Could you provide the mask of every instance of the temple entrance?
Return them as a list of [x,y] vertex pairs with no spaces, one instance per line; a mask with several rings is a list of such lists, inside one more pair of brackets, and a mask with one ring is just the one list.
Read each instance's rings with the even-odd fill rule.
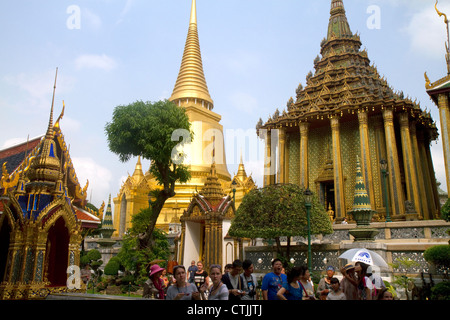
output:
[[67,278],[68,256],[69,241],[70,239],[68,230],[62,217],[61,216],[49,230],[47,241],[46,275],[49,282],[50,282],[50,286],[66,286]]
[[6,268],[7,261],[10,242],[10,235],[11,229],[9,225],[8,220],[5,218],[2,223],[0,227],[0,283],[3,281]]
[[320,193],[319,198],[325,209],[327,211],[331,209],[335,212],[335,196],[334,181],[324,181],[320,183]]

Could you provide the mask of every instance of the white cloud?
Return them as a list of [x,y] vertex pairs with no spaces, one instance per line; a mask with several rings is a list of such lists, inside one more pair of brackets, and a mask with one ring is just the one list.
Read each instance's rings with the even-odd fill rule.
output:
[[101,69],[107,71],[114,69],[117,65],[116,61],[112,58],[104,54],[100,55],[88,54],[83,54],[76,58],[75,63],[77,69],[81,69],[85,68],[92,69]]
[[[15,105],[19,110],[28,111],[40,112],[43,110],[50,110],[51,103],[56,69],[33,74],[21,73],[14,75],[8,75],[3,77],[3,80],[8,84],[25,92],[22,96],[20,100],[24,102],[19,105]],[[59,95],[69,92],[72,88],[75,81],[74,79],[59,72],[58,75],[56,85],[56,94]],[[55,113],[60,108],[62,108],[62,102],[55,101]]]
[[[435,59],[443,58],[445,54],[445,47],[444,45],[447,39],[446,28],[443,17],[439,17],[435,10],[434,6],[429,5],[425,7],[422,11],[413,14],[408,25],[404,30],[409,36],[411,40],[411,49],[430,58],[437,58]],[[443,3],[438,5],[439,11],[450,14],[450,4],[445,4]]]
[[88,194],[87,199],[97,206],[100,206],[103,201],[107,202],[111,187],[110,183],[112,179],[112,174],[110,170],[96,163],[92,158],[84,157],[73,157],[72,159],[77,176],[81,186],[83,187],[89,179]]
[[127,0],[124,7],[121,12],[119,16],[119,18],[116,23],[117,24],[119,24],[123,22],[124,18],[130,10],[134,2],[134,0]]
[[90,27],[95,30],[96,30],[100,29],[102,25],[102,21],[100,17],[88,9],[84,8],[81,11],[81,17],[82,21],[87,23],[89,27]]

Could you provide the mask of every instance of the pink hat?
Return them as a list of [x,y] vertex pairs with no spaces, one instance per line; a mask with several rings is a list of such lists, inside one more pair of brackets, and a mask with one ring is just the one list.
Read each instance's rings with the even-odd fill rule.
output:
[[151,276],[161,271],[162,271],[166,269],[160,267],[159,265],[155,264],[151,266],[149,276]]

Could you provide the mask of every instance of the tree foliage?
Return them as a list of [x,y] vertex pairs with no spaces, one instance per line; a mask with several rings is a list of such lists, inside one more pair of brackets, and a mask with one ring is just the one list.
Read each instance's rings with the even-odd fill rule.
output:
[[141,246],[151,246],[151,236],[160,212],[166,200],[175,195],[175,182],[185,183],[190,179],[190,173],[187,166],[182,163],[186,155],[181,152],[179,148],[193,140],[193,135],[188,117],[184,109],[167,100],[152,103],[150,102],[137,101],[131,104],[123,106],[118,106],[114,109],[112,121],[106,124],[105,129],[110,150],[119,156],[120,161],[125,162],[132,157],[140,156],[151,161],[150,172],[159,184],[160,188],[152,191],[156,199],[149,203],[152,212],[149,224],[141,241]]
[[[150,247],[140,247],[139,244],[140,234],[146,231],[150,222],[149,219],[152,213],[152,209],[148,208],[147,209],[143,209],[137,214],[132,217],[132,226],[124,237],[123,239],[122,246],[116,257],[120,261],[120,265],[123,266],[126,271],[134,271],[137,278],[137,283],[144,283],[148,278],[148,267],[150,262],[154,260],[163,260],[167,261],[170,255],[170,247],[165,233],[157,228],[152,234],[152,239],[154,244]],[[159,265],[164,266],[164,264]]]
[[[230,227],[229,234],[234,237],[275,239],[277,243],[278,252],[283,259],[279,238],[284,236],[288,237],[287,258],[289,258],[290,246],[289,238],[295,236],[308,236],[307,219],[307,215],[305,203],[304,190],[298,186],[293,184],[277,184],[267,186],[263,188],[251,190],[244,198],[238,209]],[[318,201],[317,197],[313,196],[310,211],[310,220],[311,234],[331,234],[333,231],[331,223],[327,214],[322,204]]]
[[[251,190],[244,198],[236,213],[236,217],[233,221],[229,231],[230,235],[237,237],[258,238],[265,238],[267,239],[284,236],[290,237],[295,236],[307,236],[308,232],[307,227],[307,216],[305,204],[304,190],[298,186],[293,184],[278,184],[276,185],[270,185],[263,188]],[[311,234],[329,234],[333,232],[330,220],[322,204],[319,203],[317,197],[313,196],[310,214],[311,228]]]

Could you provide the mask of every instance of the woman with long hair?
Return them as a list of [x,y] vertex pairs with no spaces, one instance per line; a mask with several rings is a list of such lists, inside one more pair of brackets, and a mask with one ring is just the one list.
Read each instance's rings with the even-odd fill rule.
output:
[[[209,276],[213,285],[208,289],[206,285],[206,283],[200,287],[200,293],[202,297],[202,300],[229,300],[229,292],[227,287],[222,281],[222,277],[221,266],[217,264],[213,264],[210,268]],[[208,290],[207,296],[206,298],[205,294],[207,290]]]
[[301,274],[301,267],[293,267],[287,274],[287,282],[283,282],[283,287],[277,292],[277,296],[279,300],[302,300],[303,296],[303,291],[301,286],[299,282]]
[[175,279],[175,283],[168,288],[167,293],[166,300],[199,300],[200,298],[197,288],[194,284],[186,282],[186,271],[184,266],[175,266],[173,269],[173,274]]

